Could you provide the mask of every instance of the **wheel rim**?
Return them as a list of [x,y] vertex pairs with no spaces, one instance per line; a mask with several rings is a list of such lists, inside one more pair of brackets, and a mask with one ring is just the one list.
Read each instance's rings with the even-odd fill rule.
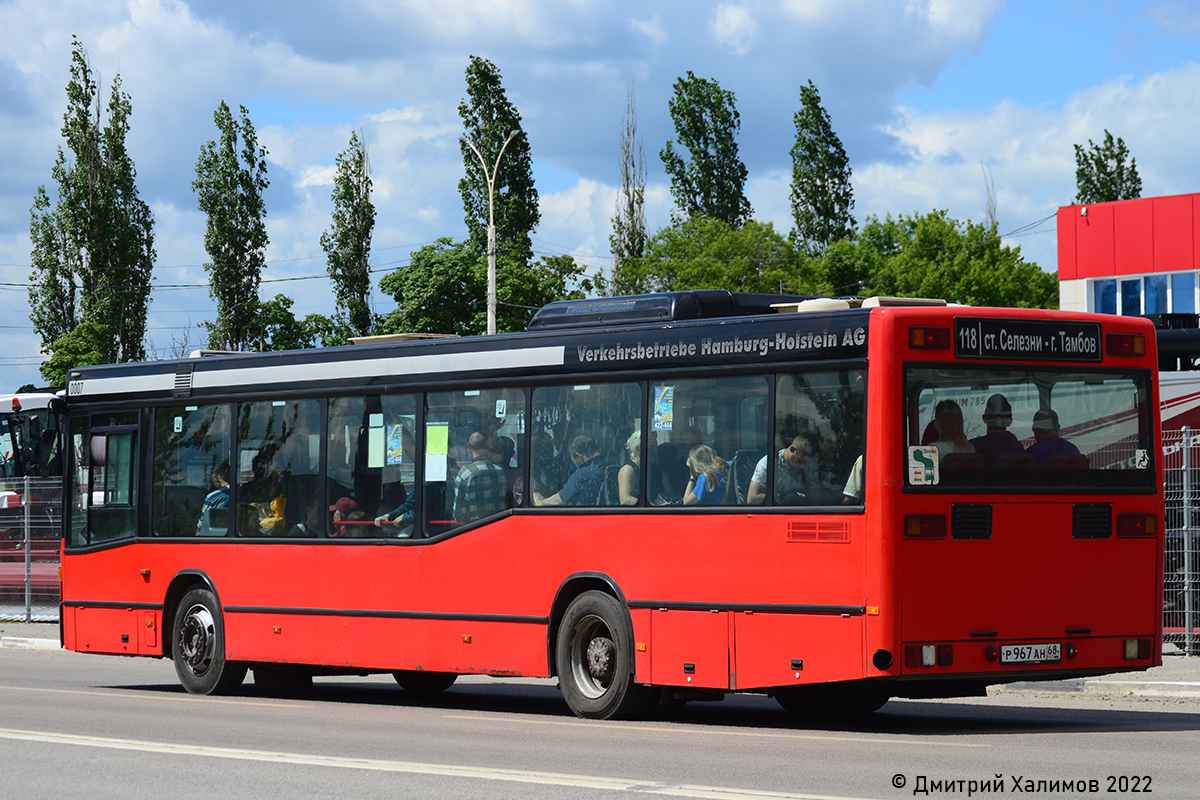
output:
[[179,629],[179,651],[186,666],[197,678],[205,675],[212,666],[214,656],[215,638],[215,622],[209,610],[200,603],[190,608],[186,614]]
[[598,615],[587,615],[576,624],[571,640],[570,651],[571,674],[575,685],[582,694],[590,699],[600,698],[608,691],[616,670],[616,645],[606,624]]

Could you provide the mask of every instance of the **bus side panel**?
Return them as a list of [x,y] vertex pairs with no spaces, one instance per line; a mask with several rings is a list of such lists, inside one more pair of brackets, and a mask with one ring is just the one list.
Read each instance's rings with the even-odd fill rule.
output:
[[739,613],[735,616],[735,662],[738,690],[863,678],[863,621],[862,617],[833,615],[789,615],[765,613]]
[[654,640],[650,648],[652,669],[656,684],[661,685],[727,689],[730,684],[729,614],[725,612],[665,610],[652,612],[652,629],[654,633]]
[[271,663],[290,663],[373,670],[407,669],[520,676],[546,676],[545,652],[545,630],[543,625],[497,622],[417,619],[389,619],[336,616],[225,612],[229,660]]
[[72,615],[73,623],[71,627],[75,649],[82,652],[129,655],[150,655],[143,646],[139,629],[140,615],[135,609],[115,608],[74,608]]

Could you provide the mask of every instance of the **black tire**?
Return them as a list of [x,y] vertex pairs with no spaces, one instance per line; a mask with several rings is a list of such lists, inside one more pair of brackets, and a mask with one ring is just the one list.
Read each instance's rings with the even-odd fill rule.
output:
[[651,688],[636,683],[632,672],[633,634],[627,611],[613,596],[599,591],[588,591],[575,598],[568,607],[559,627],[556,644],[556,662],[561,692],[570,709],[579,717],[593,719],[628,719],[643,716],[656,696]]
[[313,687],[313,676],[307,672],[256,664],[253,668],[254,688],[265,695],[291,697],[307,694]]
[[444,673],[407,670],[397,670],[392,673],[393,677],[400,686],[407,691],[416,694],[433,694],[447,690],[456,682],[458,675],[454,673]]
[[222,615],[214,594],[206,588],[193,588],[186,592],[177,607],[172,628],[172,654],[177,674],[183,687],[191,694],[216,695],[231,693],[241,685],[246,675],[247,664],[226,661],[223,622]]
[[863,689],[856,691],[823,692],[803,690],[776,694],[775,699],[786,710],[801,717],[819,720],[851,719],[872,713],[882,707],[889,699],[888,695],[869,689]]

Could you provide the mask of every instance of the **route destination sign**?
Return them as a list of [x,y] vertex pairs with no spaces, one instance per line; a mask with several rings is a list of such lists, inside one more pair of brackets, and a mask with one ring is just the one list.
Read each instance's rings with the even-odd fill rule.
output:
[[955,318],[955,353],[957,357],[996,360],[1014,360],[1100,362],[1102,358],[1102,340],[1101,325],[1094,323],[1020,320],[989,318]]

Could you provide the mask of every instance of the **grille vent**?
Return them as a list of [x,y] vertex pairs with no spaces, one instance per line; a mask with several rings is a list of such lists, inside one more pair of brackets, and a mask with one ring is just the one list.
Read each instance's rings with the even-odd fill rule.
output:
[[790,521],[788,525],[787,541],[798,543],[844,543],[850,541],[849,523],[842,521]]
[[992,529],[993,507],[989,504],[953,504],[951,520],[951,539],[992,539]]
[[173,396],[179,398],[190,397],[192,394],[192,380],[194,368],[194,364],[190,363],[177,364],[174,385]]
[[1073,517],[1072,534],[1073,538],[1093,539],[1098,538],[1109,538],[1112,534],[1112,509],[1110,504],[1076,504],[1073,509]]

